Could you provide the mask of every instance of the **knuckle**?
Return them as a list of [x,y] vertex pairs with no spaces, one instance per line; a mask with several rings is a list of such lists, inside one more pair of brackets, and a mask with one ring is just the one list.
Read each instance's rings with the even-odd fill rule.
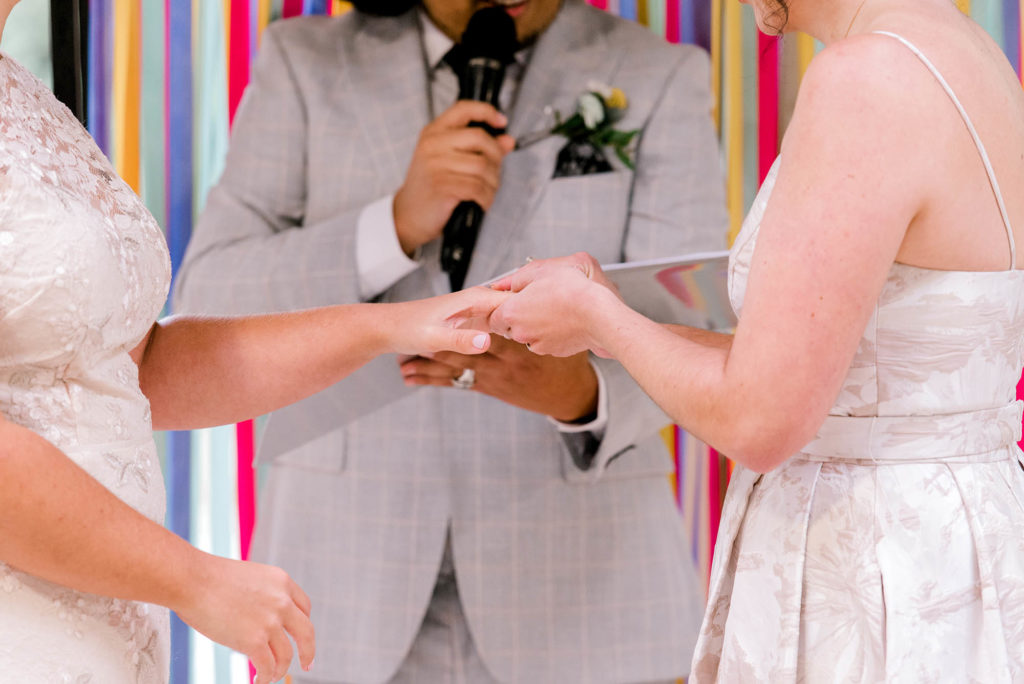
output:
[[292,583],[292,581],[289,574],[284,570],[275,566],[268,566],[270,569],[270,581],[276,586],[285,589]]
[[475,127],[473,128],[467,129],[472,139],[473,143],[482,149],[492,149],[494,142],[494,140],[484,129]]
[[474,156],[470,161],[470,166],[473,173],[480,176],[485,176],[492,172],[494,167],[484,156]]
[[494,192],[492,191],[490,186],[481,178],[475,178],[472,182],[474,192],[478,194],[482,197],[489,198],[493,197]]
[[259,635],[254,634],[249,636],[241,645],[244,651],[258,668],[261,669],[267,665],[267,660],[265,651],[267,643],[266,639]]
[[466,191],[459,180],[452,178],[448,178],[442,183],[438,184],[439,195],[448,200],[448,203],[452,205],[450,209],[454,209],[454,204],[459,201],[465,199]]

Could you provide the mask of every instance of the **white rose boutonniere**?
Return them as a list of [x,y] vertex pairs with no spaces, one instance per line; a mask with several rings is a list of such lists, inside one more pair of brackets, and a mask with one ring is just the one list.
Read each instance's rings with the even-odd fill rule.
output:
[[568,139],[572,155],[589,154],[604,168],[610,168],[601,153],[602,148],[611,148],[620,161],[630,169],[635,169],[633,143],[640,130],[618,130],[613,126],[622,119],[628,107],[628,100],[622,89],[591,81],[584,92],[577,98],[575,111],[565,119],[560,112],[549,107],[545,110],[554,115],[554,124],[552,128],[529,134],[517,142],[517,148],[521,149],[552,135],[561,135]]
[[640,129],[624,131],[615,129],[614,125],[623,117],[628,106],[628,101],[624,92],[620,89],[600,83],[592,82],[587,84],[587,90],[578,97],[576,111],[564,120],[559,112],[555,111],[555,125],[549,133],[564,136],[571,141],[586,141],[598,148],[610,147],[619,159],[630,169],[634,168],[632,143]]
[[591,130],[595,130],[599,125],[605,121],[605,106],[601,98],[593,92],[587,92],[580,96],[578,103],[578,112],[582,119],[586,129]]

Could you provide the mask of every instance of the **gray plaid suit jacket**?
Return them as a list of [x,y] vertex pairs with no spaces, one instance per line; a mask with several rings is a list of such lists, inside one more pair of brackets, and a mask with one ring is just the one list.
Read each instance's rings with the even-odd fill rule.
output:
[[[492,673],[501,680],[523,682],[621,682],[671,678],[686,674],[704,603],[667,477],[673,466],[657,430],[669,422],[616,363],[600,361],[609,401],[609,425],[591,468],[578,469],[561,434],[547,419],[474,392],[403,386],[395,358],[381,358],[319,395],[272,415],[260,440],[258,460],[270,467],[261,498],[253,556],[287,569],[311,596],[319,647],[313,675],[328,681],[381,682],[400,665],[424,617],[450,526],[459,589],[476,646]],[[226,168],[196,227],[175,291],[176,311],[228,314],[291,310],[358,300],[355,224],[363,206],[398,189],[429,111],[427,73],[416,16],[373,18],[354,12],[339,18],[305,18],[276,22],[264,34],[253,78],[236,118]],[[623,87],[631,102],[621,128],[642,128],[635,173],[623,168],[596,175],[551,179],[561,140],[554,137],[507,156],[499,193],[483,225],[466,283],[478,283],[534,258],[588,251],[605,263],[724,247],[726,219],[717,144],[711,121],[708,59],[700,49],[667,45],[641,27],[568,0],[555,21],[537,42],[510,115],[510,132],[517,137],[550,124],[545,105],[568,113],[591,79]],[[385,302],[430,296],[438,263],[433,257],[381,295]]]

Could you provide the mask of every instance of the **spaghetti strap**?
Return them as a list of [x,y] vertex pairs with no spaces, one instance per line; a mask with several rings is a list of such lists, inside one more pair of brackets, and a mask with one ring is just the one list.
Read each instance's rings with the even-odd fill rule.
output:
[[948,83],[930,60],[913,44],[898,34],[886,31],[879,30],[872,32],[891,37],[899,41],[915,54],[934,76],[952,101],[963,120],[973,140],[980,155],[996,200],[1006,230],[1010,251],[1010,270],[1014,270],[1016,262],[1015,242],[1009,217],[1000,188],[985,147],[979,136],[968,114]]

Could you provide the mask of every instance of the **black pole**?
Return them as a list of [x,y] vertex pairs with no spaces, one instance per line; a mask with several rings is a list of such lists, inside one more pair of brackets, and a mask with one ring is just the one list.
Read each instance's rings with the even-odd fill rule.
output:
[[88,48],[88,0],[50,0],[51,48],[53,71],[54,93],[72,112],[83,124],[87,125],[87,78]]

